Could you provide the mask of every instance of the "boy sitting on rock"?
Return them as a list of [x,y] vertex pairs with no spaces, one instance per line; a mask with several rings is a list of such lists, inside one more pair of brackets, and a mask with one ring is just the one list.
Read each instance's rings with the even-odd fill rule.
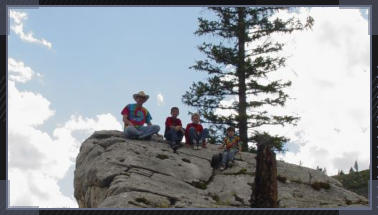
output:
[[202,142],[202,147],[206,149],[206,138],[207,138],[209,134],[208,129],[203,129],[202,125],[200,123],[200,117],[198,113],[194,113],[191,118],[193,123],[189,123],[186,128],[185,132],[186,144],[190,144],[193,148],[194,150],[198,150],[200,149],[200,145]]
[[177,107],[172,107],[171,110],[171,117],[167,117],[165,124],[165,129],[164,136],[169,143],[169,144],[176,154],[176,150],[181,146],[181,141],[183,138],[185,131],[182,127],[181,119],[177,118],[179,114],[179,108]]
[[241,143],[240,138],[236,135],[235,134],[235,129],[234,127],[230,127],[226,129],[227,134],[225,138],[224,139],[224,143],[218,148],[221,149],[225,149],[223,153],[222,159],[222,163],[220,169],[220,170],[224,170],[228,165],[229,162],[234,160],[234,158],[235,154],[239,151],[241,151]]

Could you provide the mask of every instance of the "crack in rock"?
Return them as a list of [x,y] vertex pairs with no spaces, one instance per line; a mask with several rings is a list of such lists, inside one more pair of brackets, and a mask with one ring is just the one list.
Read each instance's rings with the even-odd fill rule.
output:
[[155,173],[167,176],[173,177],[172,175],[158,171],[148,168],[140,166],[134,165],[131,164],[131,165],[126,164],[113,161],[109,161],[109,163],[114,164],[120,166],[129,168],[129,170],[134,168],[135,169],[141,169],[149,171],[153,173]]
[[149,193],[160,196],[165,197],[171,202],[171,205],[176,203],[179,199],[177,197],[166,195],[168,194],[165,194],[154,192],[147,190],[135,188],[129,188],[130,193],[131,191],[140,192]]
[[195,157],[206,160],[210,162],[211,162],[211,160],[207,158],[205,158],[192,154],[186,153],[181,151],[178,153],[186,155],[193,157]]

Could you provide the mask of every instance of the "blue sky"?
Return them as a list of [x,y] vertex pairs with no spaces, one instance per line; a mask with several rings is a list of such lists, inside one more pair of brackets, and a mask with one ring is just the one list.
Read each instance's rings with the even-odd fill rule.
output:
[[[160,124],[164,123],[165,117],[169,113],[169,109],[172,105],[181,107],[181,117],[186,123],[189,119],[187,115],[187,108],[181,102],[181,97],[189,87],[193,81],[203,79],[205,75],[188,69],[196,60],[202,57],[196,47],[204,40],[193,35],[196,28],[197,18],[202,8],[143,8],[139,7],[131,8],[118,8],[114,7],[102,8],[93,7],[89,8],[41,8],[34,10],[28,10],[28,20],[24,26],[36,32],[43,32],[43,36],[53,43],[51,50],[45,47],[36,48],[35,44],[22,43],[18,37],[9,37],[9,55],[17,59],[22,59],[29,66],[43,75],[42,79],[28,82],[19,89],[37,90],[52,103],[51,108],[55,110],[57,114],[52,117],[41,127],[51,132],[56,124],[64,122],[73,112],[88,117],[93,117],[98,113],[109,112],[120,118],[120,111],[127,103],[132,102],[132,93],[143,90],[151,96],[149,101],[145,105],[150,111],[153,117],[153,122]],[[164,97],[164,105],[157,106],[156,96],[159,91]],[[149,19],[144,14],[150,14]]]
[[[193,35],[197,28],[197,17],[202,16],[213,17],[206,9],[195,7],[42,7],[33,9],[16,9],[10,11],[10,31],[8,42],[8,175],[10,182],[10,204],[16,206],[63,207],[77,207],[73,194],[73,171],[77,154],[82,142],[96,130],[122,130],[121,110],[129,103],[133,103],[132,94],[142,90],[151,96],[145,105],[151,113],[154,124],[159,124],[162,128],[172,106],[180,106],[180,117],[185,125],[189,122],[188,107],[181,103],[181,98],[193,82],[205,79],[207,74],[188,69],[196,60],[205,59],[196,47],[204,41],[216,41],[211,37],[200,37]],[[287,35],[272,35],[271,39],[287,43],[281,55],[289,56],[286,67],[270,77],[270,79],[290,79],[294,84],[286,91],[293,99],[288,101],[286,107],[281,109],[269,108],[272,113],[297,114],[302,117],[297,127],[266,126],[262,128],[273,134],[284,135],[291,139],[286,146],[289,152],[276,156],[280,160],[313,168],[319,167],[326,168],[329,175],[336,174],[341,169],[347,172],[357,159],[361,170],[368,168],[370,160],[369,123],[369,83],[370,61],[367,10],[351,9],[332,8],[299,8],[295,14],[302,20],[311,15],[315,21],[314,29]],[[284,19],[294,15],[284,11],[275,15]],[[226,106],[236,100],[231,97],[221,103]],[[218,109],[217,114],[230,114]]]

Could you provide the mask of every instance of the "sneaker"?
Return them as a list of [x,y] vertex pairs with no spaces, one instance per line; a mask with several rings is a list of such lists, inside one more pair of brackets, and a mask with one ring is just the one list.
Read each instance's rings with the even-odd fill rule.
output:
[[231,161],[232,162],[230,162],[226,165],[230,168],[235,164]]
[[193,146],[193,150],[194,148],[196,151],[198,143],[197,140],[193,140],[192,142]]
[[178,146],[177,145],[173,145],[172,148],[174,153],[177,153]]
[[223,166],[221,166],[220,169],[222,171],[226,168]]

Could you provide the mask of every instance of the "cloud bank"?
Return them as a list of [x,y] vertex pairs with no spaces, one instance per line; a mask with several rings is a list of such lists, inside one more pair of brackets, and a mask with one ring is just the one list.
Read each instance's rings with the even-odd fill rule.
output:
[[[329,175],[337,174],[338,170],[348,171],[356,159],[363,170],[369,168],[370,152],[370,143],[369,132],[363,132],[370,127],[369,113],[370,87],[369,66],[369,46],[368,23],[361,15],[359,10],[355,9],[323,8],[318,7],[309,9],[301,8],[298,16],[304,20],[307,15],[311,15],[315,21],[313,29],[308,31],[296,32],[290,35],[277,34],[272,37],[273,40],[283,41],[287,43],[282,54],[288,56],[287,67],[279,71],[270,78],[275,79],[291,80],[294,84],[286,91],[293,99],[289,100],[286,107],[270,109],[272,113],[297,115],[301,117],[297,127],[289,126],[285,127],[269,126],[263,127],[275,133],[288,136],[292,140],[287,144],[290,150],[284,154],[278,155],[279,159],[313,168],[317,166],[327,169]],[[291,16],[285,11],[275,15],[282,18]]]
[[34,43],[42,45],[50,49],[52,48],[52,43],[43,38],[39,39],[35,38],[33,34],[31,31],[27,33],[24,31],[24,21],[28,18],[26,13],[24,12],[20,12],[13,10],[9,10],[10,12],[9,16],[14,21],[13,25],[11,25],[11,29],[14,33],[20,37],[20,39],[26,42]]
[[[268,75],[269,81],[276,80],[291,80],[293,85],[285,90],[292,99],[288,100],[285,107],[265,107],[253,110],[268,110],[269,114],[282,115],[288,114],[301,117],[298,126],[263,126],[249,131],[268,131],[273,134],[284,135],[292,140],[285,144],[288,152],[284,154],[278,154],[276,158],[289,162],[313,168],[319,167],[326,168],[329,175],[337,174],[338,170],[348,171],[357,159],[361,170],[369,168],[370,153],[369,122],[369,89],[370,84],[369,67],[369,48],[368,21],[362,17],[360,10],[356,9],[344,9],[325,7],[316,7],[312,8],[300,8],[297,14],[282,11],[272,16],[284,19],[294,15],[304,21],[309,14],[316,20],[312,29],[290,34],[273,34],[269,39],[274,42],[276,41],[285,43],[284,50],[278,55],[287,57],[286,67]],[[233,101],[237,101],[237,97],[220,102],[224,105],[230,105]],[[231,114],[232,112],[219,109],[216,114]],[[247,49],[265,41],[260,40],[248,45]],[[255,100],[257,97],[248,97],[249,100]],[[232,71],[232,65],[225,68]],[[261,80],[263,84],[268,80]]]
[[[16,206],[63,207],[78,207],[76,202],[73,197],[73,193],[69,196],[62,194],[62,187],[58,187],[58,182],[66,175],[68,170],[73,171],[71,167],[75,162],[81,142],[96,130],[121,130],[122,126],[112,114],[100,114],[93,118],[88,118],[78,115],[71,115],[70,119],[61,126],[56,127],[51,135],[37,128],[56,113],[50,107],[50,102],[39,93],[18,90],[16,86],[16,81],[8,80],[8,108],[9,112],[8,121],[8,178],[10,182],[10,206]],[[71,187],[74,179],[70,178],[68,183]],[[76,135],[79,131],[80,136]]]

